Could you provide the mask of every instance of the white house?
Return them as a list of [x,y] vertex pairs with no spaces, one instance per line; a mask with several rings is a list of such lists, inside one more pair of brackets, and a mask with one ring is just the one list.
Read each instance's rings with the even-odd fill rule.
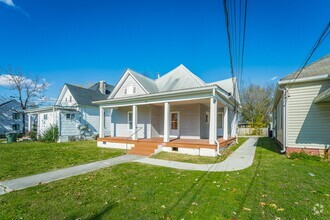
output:
[[324,57],[304,68],[298,76],[299,70],[285,77],[279,81],[276,90],[273,108],[273,114],[274,136],[283,148],[282,152],[288,155],[293,152],[298,152],[303,151],[307,153],[324,156],[330,146],[330,54]]
[[[12,131],[16,131],[20,133],[22,132],[23,125],[23,121],[22,112],[19,102],[15,100],[9,100],[11,101],[6,101],[2,103],[0,103],[0,135],[4,135],[7,132]],[[27,119],[24,121],[26,121],[25,125],[27,125]]]
[[[154,80],[128,69],[124,73],[111,94],[108,98],[94,103],[100,105],[100,137],[98,141],[98,146],[103,147],[124,148],[131,149],[129,153],[145,155],[151,155],[158,151],[165,151],[183,153],[195,155],[216,156],[221,147],[235,140],[237,123],[237,108],[240,102],[237,89],[235,79],[228,79],[211,83],[206,83],[191,72],[185,66],[181,65],[166,74]],[[110,115],[110,121],[104,123],[104,112]],[[106,132],[110,126],[110,137]]]
[[[54,106],[40,108],[27,111],[29,124],[29,130],[31,130],[33,117],[37,117],[37,131],[38,135],[41,135],[53,125],[57,125],[59,130],[59,142],[74,140],[84,138],[91,138],[97,136],[99,132],[99,107],[91,101],[106,99],[110,94],[113,88],[113,86],[106,84],[103,80],[88,88],[84,88],[68,84],[64,85],[58,98]],[[110,134],[110,127],[105,127],[104,132],[106,134]],[[103,116],[104,120],[109,120],[109,113]]]

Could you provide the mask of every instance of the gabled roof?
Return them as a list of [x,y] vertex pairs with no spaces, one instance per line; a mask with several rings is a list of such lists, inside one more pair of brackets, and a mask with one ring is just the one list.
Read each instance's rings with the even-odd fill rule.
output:
[[94,101],[95,101],[107,99],[108,95],[104,94],[103,94],[98,90],[96,91],[94,90],[81,87],[72,85],[70,84],[65,84],[65,85],[68,89],[72,95],[78,105],[92,106],[96,105],[91,102]]
[[[235,98],[240,104],[240,99],[238,90],[237,86],[236,77],[234,78],[230,78],[223,80],[210,83],[207,85],[218,85],[218,86],[226,91],[232,95],[234,94],[234,84],[235,82],[235,86],[236,84],[235,93]],[[234,81],[234,83],[233,84],[233,79]]]
[[19,104],[19,102],[18,101],[13,99],[13,100],[6,101],[2,103],[0,103],[0,107],[10,103],[12,102],[16,102],[14,103]]
[[161,77],[155,80],[155,82],[157,86],[159,92],[178,90],[190,88],[194,88],[204,86],[206,85],[202,80],[190,71],[182,64],[179,65],[179,66]]
[[[325,56],[307,66],[302,70],[300,74],[297,78],[298,79],[306,77],[316,76],[326,74],[330,74],[330,54],[329,54]],[[294,79],[300,70],[298,70],[288,75],[280,80],[280,81]]]
[[[154,80],[149,78],[130,69],[127,69],[119,81],[116,85],[112,93],[109,97],[109,99],[112,99],[123,85],[128,76],[132,76],[142,88],[146,93],[146,95],[150,95],[158,93],[163,94],[174,91],[182,91],[192,89],[208,87],[217,86],[221,88],[226,94],[230,93],[233,94],[233,83],[231,78],[224,80],[207,84],[202,80],[190,71],[182,64],[177,67],[159,78]],[[236,92],[236,101],[240,102],[239,99],[238,92]]]
[[139,82],[148,93],[154,93],[158,92],[158,90],[157,86],[154,81],[154,80],[151,79],[130,69],[128,69],[128,71],[133,77],[134,78]]

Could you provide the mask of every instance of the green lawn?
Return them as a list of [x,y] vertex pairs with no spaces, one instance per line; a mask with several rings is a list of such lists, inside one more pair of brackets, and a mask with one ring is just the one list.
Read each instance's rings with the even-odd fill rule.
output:
[[249,138],[239,138],[238,143],[227,148],[223,151],[221,156],[215,157],[199,156],[195,156],[175,153],[161,152],[153,156],[152,157],[152,158],[169,160],[174,161],[184,162],[200,164],[211,164],[220,162],[224,160],[233,152],[247,140]]
[[59,143],[26,142],[22,142],[9,144],[0,144],[0,180],[7,180],[15,178],[43,172],[66,167],[109,158],[124,154],[125,152],[121,150],[98,148],[95,141],[85,141],[83,142]]
[[135,163],[123,164],[63,180],[15,192],[0,196],[0,219],[140,219],[297,219],[330,219],[330,190],[329,186],[330,172],[329,162],[304,160],[291,160],[275,152],[275,143],[269,138],[260,138],[253,166],[242,171],[236,172],[211,173],[192,171],[185,171]]

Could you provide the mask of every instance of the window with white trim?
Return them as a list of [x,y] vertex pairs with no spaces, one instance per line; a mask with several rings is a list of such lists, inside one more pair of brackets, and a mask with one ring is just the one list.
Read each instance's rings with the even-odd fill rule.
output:
[[12,117],[14,121],[15,120],[21,119],[20,118],[20,114],[18,113],[13,113]]
[[128,114],[128,130],[133,130],[133,115],[131,111],[129,111]]
[[127,86],[126,86],[124,90],[124,94],[127,95],[131,95],[136,93],[136,86],[132,84],[131,84]]
[[19,131],[20,129],[20,124],[14,124],[13,123],[12,128],[14,131]]
[[48,120],[48,114],[44,114],[43,117],[44,120]]
[[75,114],[71,113],[67,113],[66,115],[66,119],[69,120],[73,120],[75,118]]

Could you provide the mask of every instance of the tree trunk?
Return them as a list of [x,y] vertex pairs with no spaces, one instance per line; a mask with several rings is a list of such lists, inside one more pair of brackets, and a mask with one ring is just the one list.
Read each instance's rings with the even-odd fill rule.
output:
[[25,132],[26,124],[26,120],[25,119],[26,115],[24,111],[22,113],[22,126],[23,124],[22,130],[22,134],[25,135],[25,134],[26,130]]

